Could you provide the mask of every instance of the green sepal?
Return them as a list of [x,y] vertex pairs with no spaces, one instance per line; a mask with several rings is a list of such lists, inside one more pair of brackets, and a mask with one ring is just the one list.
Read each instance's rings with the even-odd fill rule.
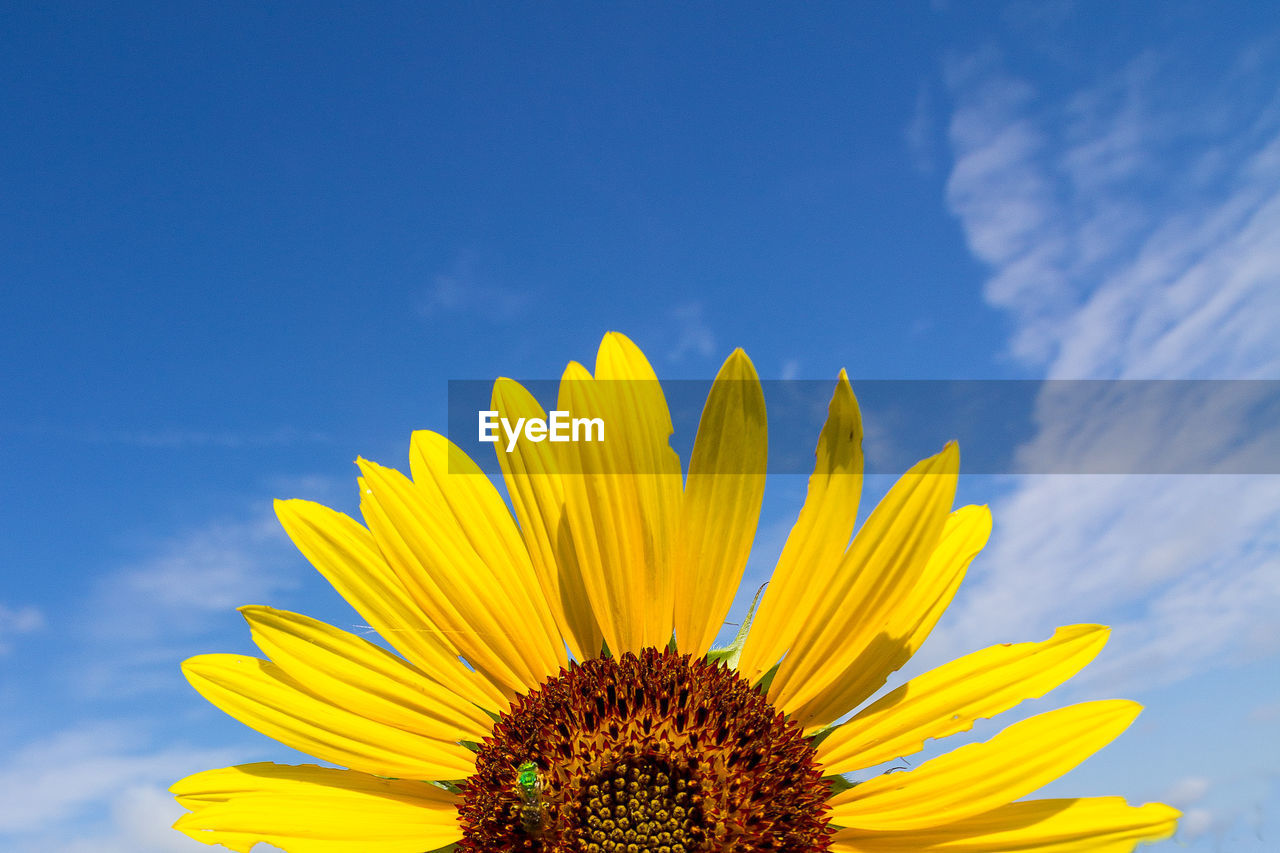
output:
[[836,724],[831,724],[810,736],[811,744],[815,747],[828,737],[839,726]]
[[778,671],[781,661],[774,665],[761,676],[760,680],[756,683],[756,687],[763,693],[767,693]]
[[832,795],[854,788],[858,783],[849,779],[843,775],[824,776],[824,780],[831,788]]
[[706,654],[706,661],[713,663],[723,663],[729,669],[735,669],[738,665],[756,610],[763,592],[767,584],[764,584],[757,590],[749,609],[733,641],[728,647],[720,649],[713,649]]

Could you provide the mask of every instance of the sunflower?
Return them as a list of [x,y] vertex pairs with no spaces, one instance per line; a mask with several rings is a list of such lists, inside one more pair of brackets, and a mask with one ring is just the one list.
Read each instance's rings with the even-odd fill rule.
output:
[[[265,658],[199,655],[182,667],[195,689],[223,711],[272,738],[337,767],[259,763],[197,773],[172,786],[186,813],[175,827],[196,840],[246,852],[259,840],[295,853],[380,853],[550,851],[597,853],[985,851],[1123,851],[1172,833],[1178,813],[1163,804],[1130,807],[1118,798],[1020,800],[1109,743],[1134,720],[1140,706],[1121,700],[1085,702],[1034,716],[902,772],[872,770],[1058,686],[1091,661],[1107,639],[1103,625],[1063,626],[1045,641],[989,647],[921,675],[858,710],[922,644],[990,535],[986,507],[952,508],[960,461],[954,443],[908,470],[853,535],[862,478],[861,417],[845,373],[838,376],[804,503],[770,580],[729,648],[711,649],[731,606],[754,537],[765,481],[766,419],[762,387],[747,355],[736,350],[720,369],[704,407],[686,477],[669,443],[672,427],[663,393],[644,354],[623,335],[610,333],[599,347],[594,374],[572,362],[563,374],[557,408],[602,419],[608,440],[554,444],[525,438],[498,453],[510,505],[465,454],[438,433],[413,434],[409,476],[359,459],[362,524],[322,505],[295,500],[276,504],[285,530],[308,559],[396,652],[306,616],[261,606],[241,609]],[[496,381],[491,406],[509,419],[546,417],[533,395],[512,380]]]

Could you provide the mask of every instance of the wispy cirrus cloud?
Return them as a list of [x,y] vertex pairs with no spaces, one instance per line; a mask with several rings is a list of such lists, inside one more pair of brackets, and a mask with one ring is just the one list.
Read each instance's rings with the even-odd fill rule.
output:
[[182,450],[211,448],[238,449],[287,446],[296,444],[325,442],[330,440],[328,435],[322,432],[301,430],[287,426],[255,431],[196,429],[178,426],[140,429],[132,428],[106,429],[99,425],[79,427],[74,426],[39,424],[26,424],[5,428],[8,432],[96,445],[117,445],[160,450],[169,449]]
[[[1165,68],[1155,55],[1144,55],[1096,86],[1059,102],[1046,102],[1028,83],[1002,71],[997,55],[987,52],[950,62],[947,77],[957,105],[948,130],[955,160],[947,185],[947,203],[960,222],[971,251],[993,269],[983,294],[992,305],[1010,311],[1017,323],[1011,354],[1060,378],[1238,378],[1276,375],[1280,362],[1269,321],[1280,313],[1280,289],[1274,287],[1280,265],[1280,98],[1223,112],[1205,103],[1181,105],[1173,115],[1154,102]],[[1211,113],[1205,128],[1184,116]],[[1230,74],[1220,88],[1231,88]]]
[[151,545],[141,557],[105,573],[92,587],[75,624],[83,650],[74,663],[82,671],[74,684],[87,695],[132,695],[176,686],[175,664],[192,652],[197,640],[208,635],[240,604],[269,601],[275,592],[293,587],[298,581],[299,558],[268,505],[253,504],[246,518],[213,521],[184,530]]
[[[172,728],[173,696],[188,694],[177,664],[189,655],[210,650],[239,604],[265,601],[296,584],[300,561],[268,505],[253,502],[239,518],[216,520],[182,530],[142,548],[137,558],[109,570],[84,589],[84,599],[48,616],[58,627],[65,656],[47,661],[58,678],[26,692],[42,691],[41,701],[81,709],[79,720],[10,748],[0,762],[0,848],[26,853],[45,850],[171,853],[209,849],[169,829],[182,810],[166,791],[181,776],[244,759],[243,750],[205,748],[162,738]],[[25,700],[13,706],[15,731],[40,725],[29,717],[34,707]],[[44,617],[35,610],[0,611],[18,624],[35,625]],[[127,718],[117,716],[122,706],[130,709]]]
[[[991,267],[983,296],[1015,320],[1009,355],[1053,378],[1259,378],[1280,376],[1280,342],[1273,333],[1280,310],[1280,101],[1273,94],[1219,101],[1213,84],[1199,89],[1203,102],[1169,104],[1167,59],[1150,53],[1074,95],[1052,100],[1005,69],[997,53],[984,52],[951,61],[946,77],[955,105],[948,133],[954,159],[946,197],[973,254]],[[1175,681],[1205,669],[1280,651],[1272,614],[1280,605],[1280,481],[1268,476],[1134,477],[1023,477],[996,506],[996,533],[946,626],[947,646],[973,647],[1044,632],[1054,622],[1111,620],[1114,640],[1090,676],[1129,690]],[[1043,399],[1037,453],[1056,442],[1093,440],[1101,450],[1125,446],[1124,436],[1092,433],[1088,409],[1066,411]],[[1251,437],[1229,411],[1205,411],[1196,423],[1166,421],[1168,432],[1194,444],[1196,435],[1231,435],[1243,453]],[[1238,89],[1250,66],[1244,56],[1217,86]],[[1134,448],[1135,453],[1168,452],[1163,448]]]
[[208,849],[168,829],[182,811],[164,791],[173,781],[191,773],[229,763],[234,757],[229,750],[173,745],[157,749],[149,745],[141,727],[120,722],[86,722],[30,742],[8,755],[0,765],[0,835],[5,850],[33,851],[87,849],[86,827],[97,824],[94,837],[105,845],[94,849],[115,849],[161,853]]
[[[216,521],[182,532],[156,546],[155,553],[108,575],[101,581],[96,606],[99,616],[88,627],[99,639],[134,637],[150,640],[163,634],[199,631],[192,614],[224,612],[247,600],[261,600],[277,589],[291,585],[294,580],[268,568],[280,562],[276,557],[291,547],[269,508],[261,507],[252,519],[240,521]],[[131,615],[141,603],[154,610],[157,617],[164,613],[181,614],[170,621],[159,618],[140,620]],[[130,607],[114,606],[128,602]]]

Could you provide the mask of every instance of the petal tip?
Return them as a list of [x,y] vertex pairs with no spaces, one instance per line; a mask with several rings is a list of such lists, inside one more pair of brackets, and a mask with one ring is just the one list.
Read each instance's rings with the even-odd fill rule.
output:
[[726,358],[716,378],[750,382],[758,382],[758,375],[750,358],[742,348],[737,348]]
[[936,457],[942,470],[941,472],[949,474],[958,473],[960,462],[960,448],[957,440],[953,439],[946,442],[941,452]]

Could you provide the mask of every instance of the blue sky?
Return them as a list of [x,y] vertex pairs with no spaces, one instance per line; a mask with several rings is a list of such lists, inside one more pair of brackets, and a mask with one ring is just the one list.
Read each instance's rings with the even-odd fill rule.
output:
[[[257,760],[299,759],[207,706],[182,680],[176,664],[195,652],[252,650],[235,605],[262,602],[354,626],[358,619],[289,546],[270,510],[272,497],[306,497],[354,512],[355,455],[403,466],[412,428],[445,428],[448,380],[556,376],[570,358],[589,362],[604,330],[624,330],[647,351],[662,379],[708,379],[733,347],[744,347],[765,379],[875,379],[1280,379],[1280,21],[1270,4],[1142,3],[932,3],[843,5],[463,4],[12,4],[0,17],[0,459],[11,483],[4,505],[0,600],[0,846],[13,851],[180,851],[208,849],[173,834],[166,785],[193,770]],[[1049,790],[1169,800],[1188,812],[1179,838],[1152,850],[1269,851],[1279,835],[1280,483],[1275,476],[972,476],[961,485],[965,501],[992,501],[996,531],[947,617],[907,673],[994,642],[1044,639],[1059,623],[1109,621],[1113,642],[1085,677],[1024,712],[1080,698],[1132,696],[1149,709],[1122,739]],[[772,481],[744,589],[765,579],[803,494],[802,479]],[[1085,435],[1079,415],[1044,406],[1032,444]],[[1237,428],[1228,413],[1209,411],[1184,429],[1218,436]]]

